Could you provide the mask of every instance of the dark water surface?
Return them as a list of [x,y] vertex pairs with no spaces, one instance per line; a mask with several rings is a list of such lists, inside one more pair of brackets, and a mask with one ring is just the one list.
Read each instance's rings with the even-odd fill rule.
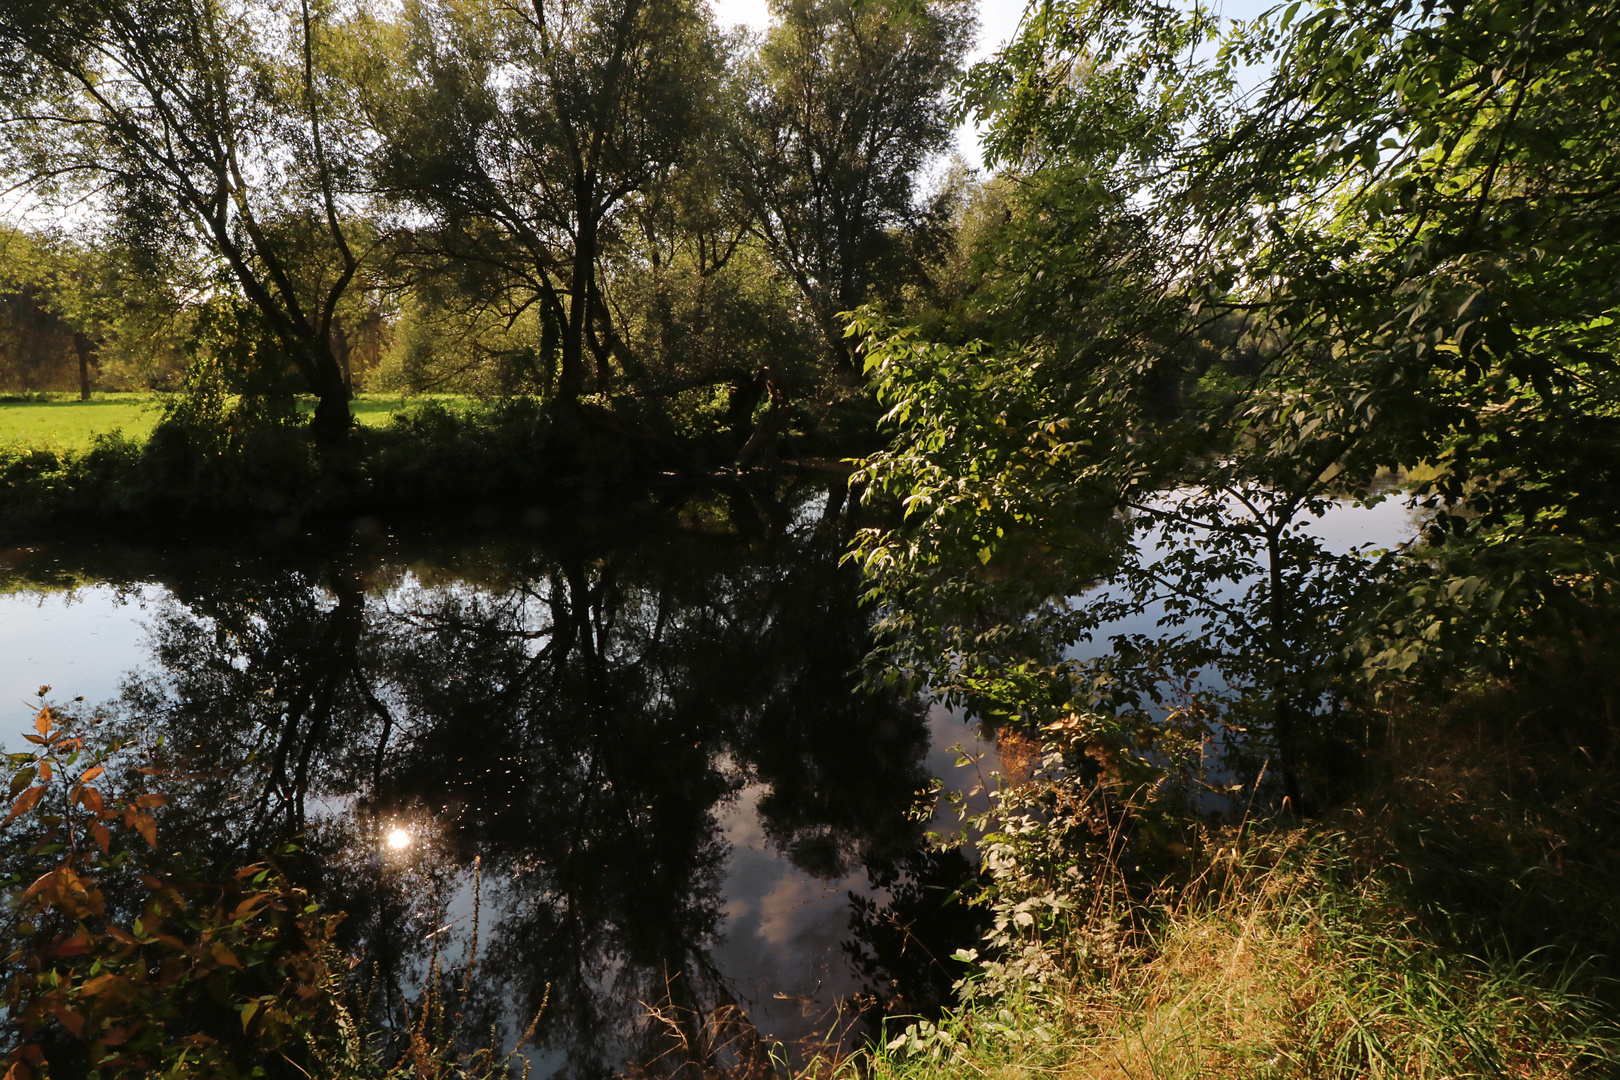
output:
[[950,778],[956,743],[982,750],[962,723],[907,696],[861,692],[854,673],[870,640],[853,573],[838,563],[846,535],[821,494],[778,497],[705,495],[602,519],[556,514],[547,524],[505,532],[467,527],[392,533],[365,522],[355,538],[258,544],[46,546],[0,552],[0,690],[6,743],[16,745],[46,683],[54,701],[104,702],[109,725],[162,735],[173,766],[195,779],[160,816],[163,839],[225,867],[240,865],[282,838],[298,834],[310,856],[301,873],[328,906],[346,911],[345,942],[377,976],[380,1014],[418,987],[434,950],[460,957],[472,932],[474,860],[480,876],[481,1013],[514,1032],[549,998],[531,1054],[541,1075],[673,1074],[686,1062],[725,1066],[778,1040],[791,1044],[853,1019],[852,999],[903,1010],[939,1004],[957,973],[943,957],[975,937],[975,913],[945,899],[972,874],[964,857],[933,853],[910,810],[935,776]]

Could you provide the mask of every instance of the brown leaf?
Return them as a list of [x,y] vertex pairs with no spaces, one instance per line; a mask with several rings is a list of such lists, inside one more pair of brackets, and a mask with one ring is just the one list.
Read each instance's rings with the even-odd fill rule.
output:
[[80,996],[93,996],[111,988],[124,980],[118,975],[107,973],[92,978],[84,982],[79,989]]
[[65,870],[59,867],[42,875],[25,891],[23,899],[26,900],[38,894],[52,891],[59,877]]
[[49,950],[48,955],[63,957],[82,955],[88,952],[91,943],[87,937],[76,933]]
[[255,908],[269,899],[268,894],[257,894],[247,898],[237,905],[232,916],[232,920],[240,920],[252,912]]
[[240,969],[242,965],[235,955],[222,944],[216,943],[211,946],[211,954],[215,961],[221,965]]
[[44,785],[28,788],[16,801],[10,813],[4,821],[7,823],[34,808],[42,799],[47,789]]
[[105,825],[98,822],[91,826],[91,832],[94,839],[105,854],[110,850],[110,832]]
[[50,1011],[68,1032],[77,1038],[81,1035],[84,1025],[84,1016],[58,1003],[52,1003],[49,1007]]
[[85,771],[79,779],[80,784],[86,783],[95,779],[103,773],[106,769],[101,765],[97,765]]
[[166,795],[158,793],[146,793],[136,797],[135,802],[136,806],[148,808],[162,806],[169,800]]
[[35,725],[35,729],[40,736],[44,736],[48,735],[52,725],[53,718],[50,709],[47,707],[41,709],[36,718]]
[[80,801],[85,808],[93,813],[100,814],[103,810],[103,800],[98,790],[94,788],[83,788],[80,795]]
[[134,827],[153,849],[157,850],[156,833],[156,820],[151,814],[143,812],[135,816]]

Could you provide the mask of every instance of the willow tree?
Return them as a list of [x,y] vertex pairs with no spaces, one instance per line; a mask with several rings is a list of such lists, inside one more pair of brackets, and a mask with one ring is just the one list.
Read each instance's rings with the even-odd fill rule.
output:
[[428,249],[485,273],[488,292],[511,318],[538,304],[545,329],[540,356],[556,399],[571,404],[588,390],[607,392],[628,355],[608,298],[607,268],[624,250],[621,235],[629,200],[705,149],[701,122],[720,68],[706,6],[696,0],[591,0],[497,5],[467,0],[411,0],[393,20],[376,23],[376,66],[368,75],[367,109],[386,142],[378,164],[379,183],[423,223],[417,238]]
[[749,95],[749,120],[738,143],[738,178],[757,236],[796,286],[830,357],[846,368],[852,359],[840,315],[871,299],[874,286],[893,283],[909,274],[904,236],[923,222],[917,183],[923,165],[950,146],[951,108],[946,92],[971,41],[974,24],[971,5],[958,0],[911,3],[846,0],[777,0],[772,4],[773,22],[743,75]]
[[16,0],[0,7],[0,96],[12,104],[0,120],[4,175],[39,198],[105,212],[119,231],[153,247],[222,264],[224,281],[260,318],[283,354],[262,362],[291,362],[318,401],[312,426],[321,441],[340,441],[350,426],[349,392],[333,340],[338,307],[353,287],[366,252],[352,234],[364,208],[349,181],[362,140],[341,114],[346,95],[331,92],[331,11],[322,0],[97,0]]

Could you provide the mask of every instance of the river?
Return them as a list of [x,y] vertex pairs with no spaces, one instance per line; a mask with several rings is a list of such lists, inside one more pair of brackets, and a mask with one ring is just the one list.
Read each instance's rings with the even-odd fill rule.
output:
[[48,701],[103,716],[112,729],[163,739],[168,765],[191,780],[160,816],[161,841],[224,870],[293,835],[308,853],[299,875],[326,907],[346,912],[341,943],[372,976],[379,1015],[403,1023],[402,1001],[420,987],[432,956],[463,956],[472,933],[475,860],[481,957],[476,1010],[510,1041],[545,1003],[529,1054],[538,1076],[589,1077],[620,1071],[670,1072],[684,1060],[724,1066],[781,1042],[790,1054],[829,1034],[846,1042],[885,1010],[927,1010],[945,1001],[958,966],[942,957],[976,939],[981,913],[945,899],[973,873],[963,855],[934,853],[910,808],[934,777],[952,778],[957,745],[985,752],[963,721],[911,697],[862,691],[855,673],[870,640],[839,522],[822,519],[826,496],[805,490],[774,499],[739,493],[689,495],[615,515],[557,515],[545,524],[388,529],[363,521],[347,537],[135,545],[115,542],[38,545],[4,552],[0,601],[0,692],[14,749],[48,685]]

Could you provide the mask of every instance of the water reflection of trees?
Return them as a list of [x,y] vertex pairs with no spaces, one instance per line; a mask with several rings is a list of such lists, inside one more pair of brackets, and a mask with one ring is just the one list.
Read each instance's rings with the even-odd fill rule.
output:
[[[446,910],[465,916],[467,868],[479,857],[484,879],[482,998],[490,1015],[529,1017],[550,994],[537,1039],[568,1075],[592,1075],[626,1059],[661,1074],[710,1064],[744,1069],[760,1053],[740,1002],[709,957],[723,924],[721,815],[743,787],[758,784],[764,834],[804,870],[833,880],[861,866],[905,901],[909,868],[928,865],[905,811],[927,779],[922,764],[927,738],[921,709],[909,699],[854,693],[852,674],[867,646],[867,625],[837,543],[790,505],[776,504],[742,528],[684,528],[668,519],[557,533],[537,543],[471,545],[410,560],[408,553],[236,559],[178,574],[153,623],[154,669],[128,691],[124,721],[159,728],[191,787],[169,816],[196,849],[226,863],[285,834],[308,835],[311,880],[349,916],[348,933],[382,986],[373,999],[384,1012],[420,974],[427,940]],[[872,979],[886,949],[883,917],[859,908],[852,923],[871,943],[852,947]],[[408,822],[422,846],[400,857],[379,852],[379,829]]]

